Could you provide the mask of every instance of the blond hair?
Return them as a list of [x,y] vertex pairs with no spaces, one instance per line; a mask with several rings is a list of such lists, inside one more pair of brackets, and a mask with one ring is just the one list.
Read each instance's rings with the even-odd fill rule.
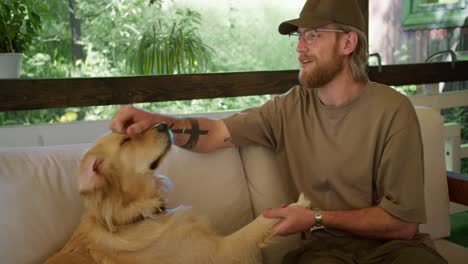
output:
[[367,68],[368,59],[367,44],[367,37],[365,33],[358,29],[354,27],[347,25],[336,23],[337,28],[346,32],[356,32],[358,36],[358,42],[354,51],[350,55],[349,65],[351,70],[352,75],[354,80],[362,82],[368,81]]

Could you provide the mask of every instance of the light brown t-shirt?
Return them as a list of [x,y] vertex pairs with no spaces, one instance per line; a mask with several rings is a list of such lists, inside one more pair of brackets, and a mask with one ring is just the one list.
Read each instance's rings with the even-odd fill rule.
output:
[[279,158],[281,171],[292,178],[297,191],[302,192],[312,201],[311,206],[327,210],[348,210],[379,206],[392,215],[408,222],[422,223],[426,222],[423,185],[424,176],[422,142],[418,120],[413,106],[408,98],[389,87],[378,83],[368,82],[366,88],[360,95],[344,106],[332,108],[326,107],[320,102],[314,89],[305,89],[299,86],[293,87],[289,92],[275,97],[260,107],[249,109],[224,119],[235,145],[259,144],[275,150]]

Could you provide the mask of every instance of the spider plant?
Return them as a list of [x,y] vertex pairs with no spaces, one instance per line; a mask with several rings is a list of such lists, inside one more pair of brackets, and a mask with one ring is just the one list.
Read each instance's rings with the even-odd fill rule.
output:
[[149,28],[150,29],[143,33],[140,39],[129,50],[127,61],[127,66],[132,74],[153,74],[157,75],[201,72],[205,72],[210,68],[211,64],[212,49],[204,43],[198,33],[201,15],[189,9],[185,10],[177,10],[177,20],[168,22],[159,20]]

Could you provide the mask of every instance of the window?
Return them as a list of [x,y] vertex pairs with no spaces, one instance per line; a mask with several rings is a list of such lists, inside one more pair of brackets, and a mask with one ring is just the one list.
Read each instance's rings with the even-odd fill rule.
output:
[[405,0],[403,8],[403,30],[409,30],[428,29],[435,28],[446,28],[453,27],[468,26],[468,17],[467,0]]
[[42,23],[42,30],[23,57],[21,78],[111,77],[118,76],[221,72],[298,69],[295,49],[291,45],[289,38],[278,33],[278,26],[282,21],[297,17],[305,0],[274,0],[266,1],[254,0],[220,0],[216,1],[208,0],[118,0],[114,1],[100,0],[77,0],[69,1],[52,0],[43,2],[46,7],[41,15]]
[[[165,74],[231,72],[298,69],[298,65],[296,51],[289,38],[278,33],[279,22],[297,17],[305,0],[272,0],[268,1],[234,0],[160,0],[156,1],[144,0],[73,0],[69,1],[49,0],[44,2],[47,7],[42,18],[43,28],[37,40],[30,45],[28,53],[24,54],[21,78],[32,78],[109,77],[137,75],[160,75]],[[57,109],[0,112],[0,125],[23,125],[72,121],[110,119],[117,106],[97,106],[95,107],[73,107]],[[261,104],[270,97],[266,95],[206,100],[190,100],[173,102],[149,103],[138,105],[148,110],[171,114],[198,113],[213,111],[236,110]],[[139,41],[145,36],[151,39],[172,32],[173,25],[178,25],[187,31],[180,31],[181,35],[186,37],[192,32],[198,33],[190,39],[194,44],[201,43],[212,51],[209,66],[202,69],[194,67],[187,70],[171,67],[163,67],[169,62],[178,60],[174,54],[181,53],[175,48],[171,48],[173,43],[170,38],[162,38],[151,43]],[[142,46],[153,46],[165,51],[168,56],[161,56],[165,61],[151,60],[152,64],[160,66],[157,73],[151,70],[137,71],[130,70],[126,63],[133,50]],[[140,49],[146,52],[137,52],[147,58],[156,56],[150,52],[156,49]],[[189,59],[185,66],[191,62],[195,65],[200,65],[200,57],[194,56]],[[132,59],[137,65],[148,65],[138,59]],[[179,34],[170,34],[176,36],[172,39],[179,40]],[[185,37],[185,43],[190,42]]]

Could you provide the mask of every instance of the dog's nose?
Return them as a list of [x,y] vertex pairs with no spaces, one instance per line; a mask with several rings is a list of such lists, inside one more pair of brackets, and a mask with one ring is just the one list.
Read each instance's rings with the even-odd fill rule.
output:
[[165,122],[161,122],[163,123],[160,123],[156,125],[155,126],[156,129],[160,132],[167,132],[168,130],[168,126]]

